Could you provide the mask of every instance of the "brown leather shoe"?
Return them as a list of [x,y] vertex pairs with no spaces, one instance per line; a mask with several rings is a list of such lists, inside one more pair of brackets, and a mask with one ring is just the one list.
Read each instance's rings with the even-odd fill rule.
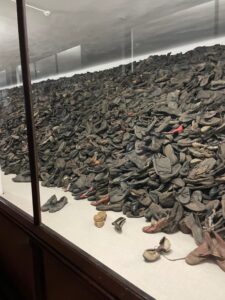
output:
[[211,232],[210,234],[206,235],[206,240],[209,245],[211,249],[211,253],[219,267],[224,271],[225,271],[225,242],[220,236],[220,235],[215,232]]
[[168,218],[163,218],[159,220],[154,222],[154,224],[152,221],[151,225],[143,227],[143,232],[148,233],[155,233],[159,232],[168,225]]
[[107,204],[110,200],[110,198],[108,194],[106,195],[101,198],[99,199],[101,200],[93,201],[91,203],[92,206],[97,206],[101,204]]
[[195,249],[189,253],[185,259],[186,263],[190,265],[196,265],[200,263],[210,257],[210,253],[211,255],[210,250],[207,242],[204,240],[202,244],[201,244]]
[[188,255],[185,259],[186,263],[191,264],[189,265],[194,265],[198,264],[207,259],[211,259],[215,261],[222,270],[225,271],[225,242],[217,233],[213,232],[204,232],[204,239],[202,244],[201,244],[194,250],[190,253]]

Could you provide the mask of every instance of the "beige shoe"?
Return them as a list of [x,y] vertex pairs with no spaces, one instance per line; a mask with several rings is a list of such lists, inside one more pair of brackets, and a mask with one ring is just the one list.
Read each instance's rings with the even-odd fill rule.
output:
[[160,257],[160,255],[158,251],[154,249],[148,249],[144,251],[143,256],[146,262],[153,262],[159,259]]
[[107,215],[105,211],[100,211],[102,212],[98,212],[94,217],[94,223],[96,227],[100,228],[104,226],[106,218],[107,218]]

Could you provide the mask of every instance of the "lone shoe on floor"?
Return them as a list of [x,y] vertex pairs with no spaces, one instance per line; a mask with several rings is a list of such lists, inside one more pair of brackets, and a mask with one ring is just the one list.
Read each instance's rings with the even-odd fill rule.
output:
[[106,218],[107,218],[107,216],[106,212],[100,211],[102,212],[98,212],[95,216],[94,214],[94,223],[96,227],[100,228],[104,226]]
[[49,209],[49,213],[53,213],[58,211],[62,209],[68,202],[68,199],[64,196],[62,197],[61,197],[59,201],[58,201],[52,205],[51,205]]
[[144,251],[143,256],[145,261],[148,262],[153,262],[159,259],[160,257],[160,255],[158,251],[154,249],[148,249]]
[[48,211],[51,207],[52,205],[56,204],[57,200],[56,195],[54,195],[50,197],[44,205],[42,205],[41,210],[43,212],[44,212]]
[[166,253],[170,252],[171,248],[171,244],[169,240],[165,237],[164,237],[160,240],[159,245],[157,248],[149,249],[145,250],[143,254],[143,256],[146,262],[153,262],[159,259],[160,258],[160,254],[165,253]]
[[126,218],[122,217],[119,217],[119,218],[115,220],[112,224],[113,225],[114,225],[115,230],[120,233],[122,232],[122,227],[126,221]]

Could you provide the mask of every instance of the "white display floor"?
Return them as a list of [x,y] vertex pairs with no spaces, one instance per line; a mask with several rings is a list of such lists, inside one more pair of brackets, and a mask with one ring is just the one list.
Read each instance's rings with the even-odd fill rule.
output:
[[[103,228],[96,228],[93,223],[93,217],[96,211],[87,200],[75,201],[70,193],[64,193],[61,189],[55,188],[45,188],[40,185],[41,197],[41,204],[45,203],[51,195],[56,194],[57,198],[66,195],[69,202],[61,211],[51,214],[47,212],[42,213],[42,222],[85,251],[122,276],[147,293],[159,300],[197,300],[201,299],[208,300],[225,300],[225,273],[218,266],[213,263],[208,262],[197,266],[189,266],[183,261],[170,262],[162,257],[159,261],[152,263],[146,263],[143,259],[142,255],[145,249],[154,248],[165,234],[161,233],[151,235],[142,232],[142,228],[146,223],[144,218],[136,219],[127,219],[121,235],[116,232],[111,224],[115,219],[122,215],[121,213],[108,212],[106,222]],[[26,183],[15,183],[10,179],[14,176],[8,175],[2,175],[2,180],[4,197],[12,203],[31,215],[32,215],[31,185]],[[177,258],[186,256],[192,250],[196,247],[192,237],[181,233],[171,235],[167,235],[172,245],[172,251],[169,258]]]

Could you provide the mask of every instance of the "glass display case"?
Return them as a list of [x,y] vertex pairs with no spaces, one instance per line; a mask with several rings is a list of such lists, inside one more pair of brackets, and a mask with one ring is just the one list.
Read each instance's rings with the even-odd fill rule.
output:
[[[30,68],[38,172],[42,223],[147,294],[157,299],[224,299],[225,243],[225,107],[224,103],[225,85],[225,46],[223,13],[225,9],[225,1],[184,0],[166,1],[127,0],[113,1],[51,1],[35,0],[26,4]],[[4,197],[27,212],[31,214],[31,190],[23,107],[22,71],[16,54],[16,32],[7,37],[0,73],[1,136],[0,159]],[[7,15],[15,10],[15,1],[7,1]],[[11,181],[13,172],[20,183]],[[10,197],[13,192],[19,197]],[[8,88],[11,84],[20,86]]]

